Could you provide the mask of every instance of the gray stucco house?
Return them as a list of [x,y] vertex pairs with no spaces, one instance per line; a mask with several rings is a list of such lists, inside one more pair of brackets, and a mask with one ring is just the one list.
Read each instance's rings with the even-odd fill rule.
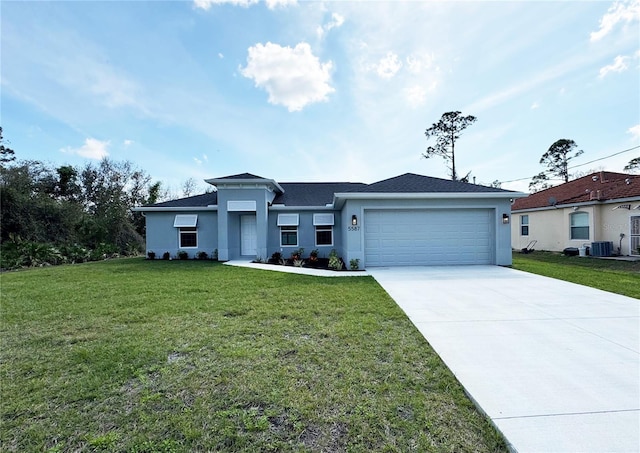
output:
[[304,248],[306,257],[309,251],[317,248],[321,257],[326,257],[334,248],[346,263],[355,258],[360,259],[360,267],[422,265],[488,264],[511,265],[511,247],[510,208],[514,198],[523,197],[522,193],[409,173],[370,184],[337,182],[279,183],[272,179],[246,173],[205,180],[215,188],[215,192],[134,208],[146,217],[146,247],[160,256],[167,251],[173,256],[183,249],[192,257],[202,250],[210,255],[216,249],[220,260],[268,258],[275,252],[281,252],[287,258],[295,249]]

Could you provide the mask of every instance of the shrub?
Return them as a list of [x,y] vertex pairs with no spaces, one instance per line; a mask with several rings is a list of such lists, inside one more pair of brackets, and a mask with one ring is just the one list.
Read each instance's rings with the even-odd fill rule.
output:
[[341,270],[343,266],[343,261],[339,258],[335,249],[332,249],[329,255],[329,260],[328,267],[331,269],[337,270]]
[[294,250],[291,254],[291,260],[295,261],[296,260],[300,260],[302,257],[304,252],[304,248],[300,248],[296,250]]
[[189,259],[189,256],[187,252],[183,250],[182,250],[178,252],[177,255],[180,260],[185,260]]
[[211,259],[217,261],[218,259],[218,249],[214,249],[214,250],[211,255]]
[[167,251],[163,253],[162,258],[164,260],[170,260],[171,257],[169,252]]
[[196,256],[196,259],[201,260],[206,260],[208,259],[208,255],[207,253],[203,251],[199,251]]
[[359,259],[357,258],[355,258],[350,260],[350,269],[353,270],[358,270],[359,268]]
[[280,262],[282,258],[282,254],[279,252],[274,252],[271,256],[270,260],[275,263],[280,263]]
[[147,256],[149,260],[155,260],[156,256],[155,252],[151,251],[148,251]]
[[72,263],[82,263],[90,260],[91,254],[89,250],[82,246],[77,244],[68,245],[62,246],[60,250],[67,262]]

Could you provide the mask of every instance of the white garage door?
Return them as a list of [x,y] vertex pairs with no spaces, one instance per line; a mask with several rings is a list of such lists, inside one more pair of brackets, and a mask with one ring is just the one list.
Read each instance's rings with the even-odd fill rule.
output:
[[459,264],[494,264],[494,249],[493,218],[491,209],[440,209],[438,210],[365,210],[364,234],[366,266],[450,265]]

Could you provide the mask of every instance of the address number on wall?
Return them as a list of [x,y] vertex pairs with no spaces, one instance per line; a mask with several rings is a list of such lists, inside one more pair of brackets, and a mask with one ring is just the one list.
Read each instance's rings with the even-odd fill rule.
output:
[[348,231],[358,231],[360,230],[360,226],[349,226],[348,229]]

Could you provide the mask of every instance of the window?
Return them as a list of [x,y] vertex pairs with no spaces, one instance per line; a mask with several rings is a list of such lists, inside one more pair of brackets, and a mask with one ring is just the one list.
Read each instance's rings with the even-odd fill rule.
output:
[[298,233],[297,226],[281,226],[281,246],[298,246]]
[[586,212],[576,212],[570,215],[570,239],[575,240],[589,240],[589,214]]
[[329,246],[333,245],[333,226],[316,226],[316,246],[326,245],[330,245]]
[[520,232],[521,236],[528,236],[529,234],[529,216],[527,215],[521,215],[520,218]]
[[179,238],[180,248],[197,248],[197,227],[180,227],[179,230]]
[[315,238],[316,236],[315,244],[318,246],[326,245],[330,246],[333,245],[333,237],[334,213],[317,213],[313,215],[313,224],[315,227]]

